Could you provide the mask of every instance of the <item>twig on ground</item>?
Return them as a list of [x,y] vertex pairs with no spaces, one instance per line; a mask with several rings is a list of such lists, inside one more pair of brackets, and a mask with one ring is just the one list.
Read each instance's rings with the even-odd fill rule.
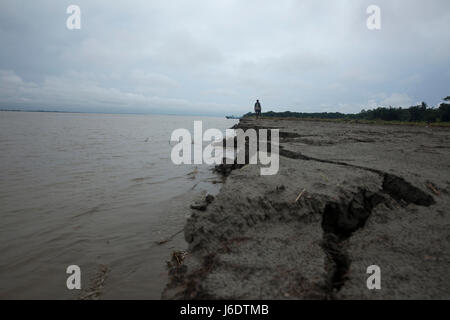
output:
[[322,178],[324,178],[325,181],[328,181],[328,179],[326,175],[324,173],[320,172],[318,173],[320,174]]
[[432,183],[427,183],[426,185],[435,195],[439,196],[440,194],[438,190],[436,188]]
[[297,203],[306,190],[307,189],[303,189],[299,194],[296,199],[295,202],[296,203]]
[[170,241],[176,236],[185,230],[184,229],[184,228],[180,230],[174,234],[167,238],[159,241],[156,241],[156,244],[161,245],[166,243]]

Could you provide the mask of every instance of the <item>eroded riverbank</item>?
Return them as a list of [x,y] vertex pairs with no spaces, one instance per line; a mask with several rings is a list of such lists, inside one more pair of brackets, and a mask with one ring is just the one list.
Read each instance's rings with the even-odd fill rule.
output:
[[[450,220],[447,215],[450,202],[450,130],[423,127],[385,126],[289,120],[262,120],[244,119],[238,124],[239,128],[280,128],[280,170],[276,176],[261,176],[258,165],[248,165],[232,171],[220,192],[204,211],[193,211],[185,227],[185,237],[190,246],[181,264],[176,263],[170,271],[171,280],[163,294],[163,298],[260,299],[441,299],[450,297],[450,277],[447,270],[450,264]],[[367,290],[367,267],[371,265],[379,265],[382,273],[382,290]]]

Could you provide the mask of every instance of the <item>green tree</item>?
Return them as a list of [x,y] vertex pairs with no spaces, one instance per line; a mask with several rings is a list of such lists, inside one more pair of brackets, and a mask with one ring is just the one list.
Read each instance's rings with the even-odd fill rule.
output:
[[450,120],[450,104],[442,103],[439,108],[439,112],[440,120],[444,122],[449,122]]

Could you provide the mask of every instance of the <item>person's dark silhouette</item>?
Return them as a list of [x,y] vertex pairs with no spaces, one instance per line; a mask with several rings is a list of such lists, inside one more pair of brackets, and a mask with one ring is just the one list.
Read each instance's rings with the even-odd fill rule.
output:
[[261,105],[258,99],[255,104],[254,108],[256,115],[257,120],[261,115],[261,111],[262,111]]

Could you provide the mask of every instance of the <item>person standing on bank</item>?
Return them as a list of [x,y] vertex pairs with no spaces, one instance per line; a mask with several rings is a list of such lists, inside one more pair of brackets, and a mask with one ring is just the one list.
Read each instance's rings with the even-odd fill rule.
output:
[[261,105],[258,99],[255,104],[254,108],[256,115],[257,120],[261,115]]

